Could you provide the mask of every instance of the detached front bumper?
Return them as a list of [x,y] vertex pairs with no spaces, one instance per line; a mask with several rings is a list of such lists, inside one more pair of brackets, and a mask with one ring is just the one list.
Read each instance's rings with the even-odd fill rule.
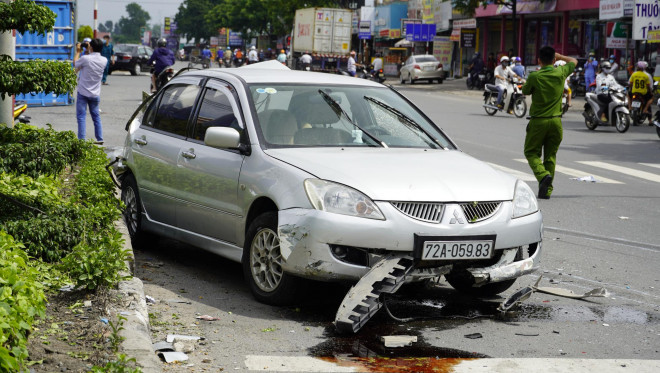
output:
[[[424,223],[399,214],[389,203],[377,202],[387,220],[374,220],[329,213],[311,209],[292,209],[279,211],[278,230],[284,270],[295,275],[319,280],[334,281],[357,281],[385,256],[393,254],[414,255],[414,234],[434,236],[466,236],[484,234],[497,234],[495,247],[496,257],[480,268],[478,260],[468,263],[460,260],[435,263],[419,262],[405,280],[410,281],[422,278],[435,277],[449,273],[457,265],[473,277],[475,286],[512,279],[528,274],[539,268],[541,255],[542,229],[542,218],[540,212],[516,219],[510,219],[510,206],[506,205],[490,221],[476,224],[450,225],[445,221],[439,224]],[[336,255],[338,249],[363,254],[362,261],[347,260]]]

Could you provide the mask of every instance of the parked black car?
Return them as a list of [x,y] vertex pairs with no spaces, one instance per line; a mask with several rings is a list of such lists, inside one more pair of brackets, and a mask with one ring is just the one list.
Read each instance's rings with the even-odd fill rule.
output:
[[142,70],[150,71],[151,67],[147,63],[153,52],[153,49],[147,46],[135,44],[118,44],[114,46],[115,56],[115,63],[110,66],[110,73],[117,70],[130,71],[132,75],[138,75]]

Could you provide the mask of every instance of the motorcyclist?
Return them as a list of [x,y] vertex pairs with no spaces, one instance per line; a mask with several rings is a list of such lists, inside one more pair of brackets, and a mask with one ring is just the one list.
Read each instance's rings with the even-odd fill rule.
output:
[[306,70],[308,66],[309,67],[310,67],[312,62],[312,58],[308,51],[305,51],[301,56],[299,60],[301,67],[302,70]]
[[251,46],[250,50],[248,53],[248,64],[251,64],[259,62],[259,58],[258,53],[255,46]]
[[[619,89],[624,88],[619,84],[611,73],[611,65],[609,61],[605,61],[601,63],[601,67],[602,71],[596,78],[596,88],[598,100],[607,105],[612,101],[609,91],[610,88]],[[604,114],[605,118],[607,117],[607,110]]]
[[632,99],[632,95],[635,93],[641,94],[645,103],[643,111],[645,113],[650,117],[651,115],[650,107],[652,103],[653,95],[652,91],[653,87],[653,82],[645,71],[648,65],[647,61],[638,61],[636,72],[632,74],[629,80],[629,89],[628,94],[629,96],[628,107],[631,111]]
[[286,53],[284,49],[282,49],[278,55],[277,57],[277,61],[281,62],[282,64],[286,64],[286,60],[287,58]]
[[372,64],[373,66],[371,73],[375,75],[375,74],[379,74],[379,71],[383,69],[383,60],[381,54],[382,53],[376,53],[375,57]]
[[230,64],[232,60],[232,52],[231,47],[228,46],[224,54],[225,65],[230,68]]
[[509,66],[510,60],[508,56],[502,56],[500,60],[500,65],[497,66],[494,71],[495,81],[495,85],[498,92],[497,105],[499,109],[503,109],[502,99],[503,101],[503,93],[507,90],[508,86],[508,80],[516,77],[520,78]]
[[243,53],[241,49],[239,48],[237,48],[234,53],[234,60],[236,67],[240,67],[243,63]]
[[484,63],[479,52],[475,52],[475,53],[472,59],[471,59],[469,67],[470,75],[472,77],[478,76],[478,74],[482,72],[484,67]]
[[224,51],[220,48],[217,49],[217,50],[215,59],[218,64],[219,67],[222,67],[222,62],[224,55]]
[[167,43],[166,39],[162,38],[157,41],[158,48],[156,48],[153,53],[148,61],[148,65],[149,64],[155,63],[152,73],[151,79],[152,83],[152,87],[151,91],[153,94],[156,90],[156,79],[158,76],[166,67],[174,65],[175,61],[174,53],[170,50],[166,48]]
[[[566,102],[569,108],[572,106],[572,100],[569,83],[570,79],[573,74],[572,72],[565,80],[564,85],[564,92],[567,96]],[[562,60],[559,60],[555,62],[554,67],[557,68],[557,67],[562,66],[566,64],[566,62]]]
[[619,69],[619,65],[616,61],[616,57],[613,53],[609,58],[609,61],[611,65],[611,74],[616,77],[617,73]]
[[519,76],[524,78],[525,74],[525,68],[522,64],[522,61],[520,57],[518,56],[513,59],[515,63],[515,66],[512,67],[512,70]]

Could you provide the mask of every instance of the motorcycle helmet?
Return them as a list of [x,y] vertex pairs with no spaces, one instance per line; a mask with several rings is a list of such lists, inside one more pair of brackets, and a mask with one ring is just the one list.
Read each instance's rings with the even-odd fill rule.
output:
[[167,40],[163,38],[162,38],[158,40],[157,45],[159,47],[165,47],[167,44]]
[[229,46],[227,46],[227,50],[231,50],[231,47]]
[[506,61],[507,62],[511,61],[510,60],[508,56],[502,56],[500,60],[500,63],[502,63]]
[[637,66],[639,69],[644,70],[647,68],[648,64],[646,61],[638,61]]
[[515,59],[516,64],[517,63],[521,63],[521,59],[518,55]]
[[601,67],[604,73],[605,72],[607,74],[611,73],[611,65],[609,61],[605,61],[601,63]]
[[285,53],[285,50],[283,49],[279,52],[281,53]]

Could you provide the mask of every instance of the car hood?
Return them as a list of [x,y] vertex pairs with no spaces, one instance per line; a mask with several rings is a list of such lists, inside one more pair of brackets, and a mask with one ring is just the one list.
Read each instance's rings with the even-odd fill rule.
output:
[[302,148],[268,149],[264,151],[268,155],[299,168],[319,178],[347,185],[361,191],[374,200],[391,201],[418,201],[431,202],[435,201],[456,202],[489,201],[512,200],[516,179],[510,175],[495,169],[485,163],[459,151],[421,149],[373,148],[341,148]]

